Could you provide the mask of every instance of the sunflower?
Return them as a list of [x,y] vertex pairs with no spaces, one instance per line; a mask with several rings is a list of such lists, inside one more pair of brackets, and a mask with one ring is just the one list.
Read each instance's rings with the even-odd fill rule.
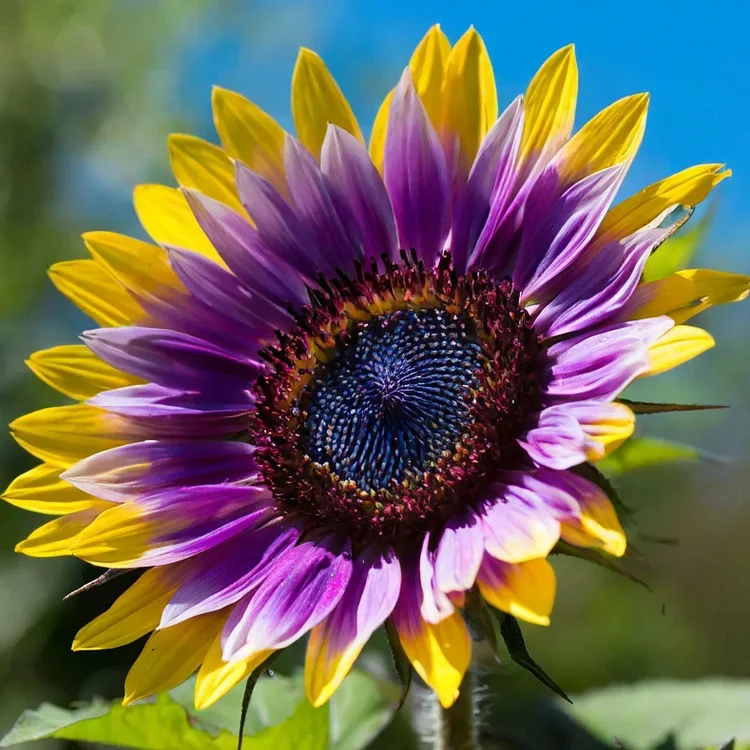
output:
[[79,403],[34,411],[11,424],[16,441],[44,463],[14,480],[4,497],[17,506],[55,516],[16,547],[37,558],[70,554],[108,570],[137,569],[142,574],[109,609],[77,633],[73,649],[110,649],[151,634],[125,681],[125,704],[171,688],[197,670],[195,705],[208,706],[279,651],[309,633],[305,671],[308,698],[319,706],[334,693],[373,632],[385,623],[416,670],[446,708],[455,701],[472,652],[464,609],[471,596],[524,621],[547,626],[557,585],[547,556],[559,541],[621,557],[627,544],[616,510],[589,468],[632,435],[635,413],[616,398],[634,380],[666,371],[713,346],[711,335],[684,322],[707,307],[746,296],[749,278],[705,270],[688,270],[645,284],[641,273],[649,256],[728,173],[718,164],[695,165],[611,206],[643,136],[648,98],[644,93],[617,100],[572,135],[578,75],[572,46],[547,59],[526,91],[499,113],[492,67],[480,36],[472,28],[453,46],[438,26],[429,30],[376,116],[368,149],[352,110],[320,57],[303,48],[291,80],[295,138],[249,100],[227,90],[214,89],[213,110],[221,147],[184,134],[169,138],[171,163],[179,188],[145,184],[135,188],[135,210],[154,244],[103,231],[83,235],[92,259],[58,263],[50,271],[55,286],[101,326],[82,334],[83,344],[36,351],[27,364],[42,380]]

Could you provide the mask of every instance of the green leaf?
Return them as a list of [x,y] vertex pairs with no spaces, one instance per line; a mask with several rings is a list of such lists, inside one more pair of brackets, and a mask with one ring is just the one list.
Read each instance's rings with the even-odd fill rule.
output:
[[[353,670],[331,700],[330,721],[330,750],[364,750],[372,741],[391,721],[397,705],[396,700],[389,700],[383,687],[369,676],[359,670]],[[391,683],[392,689],[397,687]]]
[[722,460],[690,445],[654,438],[630,438],[611,455],[597,463],[597,467],[607,475],[619,475],[633,470],[661,464],[676,462],[689,462],[705,459],[720,461]]
[[[179,687],[150,701],[124,708],[120,703],[97,700],[88,706],[67,710],[46,704],[34,711],[25,711],[13,728],[0,742],[0,747],[46,738],[70,739],[145,750],[236,750],[244,686],[238,686],[210,708],[198,711],[193,706],[194,677]],[[302,674],[292,677],[259,677],[249,704],[242,750],[364,750],[392,719],[397,704],[398,689],[393,683],[380,683],[361,671],[353,670],[327,705],[315,710],[305,698]]]
[[670,733],[675,735],[677,746],[681,748],[720,747],[734,739],[738,750],[750,739],[750,681],[723,679],[707,679],[691,682],[657,680],[633,686],[618,686],[576,697],[573,706],[567,708],[569,713],[605,740],[615,737],[631,750],[645,750],[663,742]]
[[627,406],[636,414],[650,414],[670,412],[697,411],[705,410],[724,409],[729,407],[722,405],[686,404],[633,401],[621,398],[617,401]]
[[[269,727],[278,725],[291,716],[297,706],[304,698],[304,688],[300,677],[293,678],[277,675],[273,677],[262,677],[258,680],[249,705],[244,735],[253,735]],[[201,710],[194,709],[194,698],[195,678],[193,677],[170,692],[170,696],[189,713],[198,727],[215,734],[224,728],[236,735],[239,725],[244,689],[243,685],[237,686],[211,707]]]
[[713,203],[702,219],[685,231],[679,232],[665,240],[651,255],[645,265],[642,278],[643,282],[656,281],[686,268],[702,244],[715,213],[716,203]]
[[249,737],[245,736],[242,746],[244,750],[329,750],[329,704],[316,709],[305,699],[299,703],[294,712],[290,717],[280,724],[266,729],[256,735]]
[[516,619],[510,615],[503,613],[500,625],[500,631],[510,656],[515,662],[528,671],[542,683],[566,701],[571,702],[565,693],[530,656],[526,647],[521,630]]
[[97,701],[88,707],[66,710],[45,703],[37,710],[24,712],[11,730],[0,742],[0,747],[8,747],[24,742],[46,738],[56,738],[99,743],[119,747],[138,748],[142,750],[173,750],[178,747],[187,750],[236,750],[236,739],[225,729],[215,737],[199,729],[192,727],[187,712],[167,695],[161,695],[153,702],[124,708],[118,701],[111,703]]

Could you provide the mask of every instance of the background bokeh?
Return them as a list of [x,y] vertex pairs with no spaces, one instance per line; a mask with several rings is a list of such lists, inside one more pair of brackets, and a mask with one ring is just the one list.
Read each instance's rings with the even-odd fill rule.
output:
[[[393,84],[428,25],[439,22],[453,41],[472,23],[481,31],[492,55],[502,103],[524,89],[537,66],[560,45],[575,41],[581,77],[578,125],[615,98],[646,89],[653,94],[647,134],[625,188],[630,190],[698,162],[726,161],[736,176],[720,185],[716,216],[696,264],[749,274],[750,96],[747,80],[750,53],[745,36],[747,13],[736,0],[715,0],[695,8],[637,0],[624,4],[539,0],[533,3],[325,0],[107,0],[2,0],[0,7],[0,422],[6,423],[27,411],[62,403],[62,398],[36,380],[22,363],[33,350],[74,340],[90,323],[51,287],[44,271],[51,262],[85,255],[80,233],[95,228],[142,235],[130,203],[131,187],[140,182],[171,182],[165,145],[168,132],[192,132],[213,140],[209,90],[213,83],[244,93],[292,129],[287,90],[298,46],[311,46],[323,56],[352,103],[366,132],[379,102]],[[525,630],[531,651],[568,692],[657,676],[750,675],[750,563],[748,559],[750,462],[749,303],[708,311],[700,321],[717,337],[717,348],[675,372],[638,387],[637,397],[728,404],[731,410],[641,418],[641,430],[698,445],[709,454],[706,462],[645,469],[618,479],[618,490],[635,512],[634,543],[646,559],[640,569],[654,593],[575,560],[555,561],[561,583],[552,628]],[[63,604],[61,596],[92,577],[92,570],[73,559],[37,560],[14,555],[13,547],[40,519],[3,503],[0,507],[0,735],[23,709],[45,700],[63,705],[96,694],[115,697],[139,644],[112,652],[71,654],[68,647],[77,629],[116,598],[121,581]],[[33,462],[7,435],[0,438],[0,485],[31,466]],[[531,678],[509,666],[505,689],[534,689]],[[648,541],[648,535],[675,538],[675,545]]]

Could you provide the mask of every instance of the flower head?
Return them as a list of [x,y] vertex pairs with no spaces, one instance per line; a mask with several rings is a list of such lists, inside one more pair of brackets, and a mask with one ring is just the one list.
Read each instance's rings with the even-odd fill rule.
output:
[[407,656],[446,707],[455,700],[472,648],[462,613],[468,591],[477,591],[491,606],[533,623],[548,625],[556,579],[546,557],[559,540],[620,556],[626,539],[608,495],[578,467],[613,452],[633,431],[634,413],[616,398],[633,380],[668,370],[714,345],[708,333],[683,323],[706,307],[745,296],[750,279],[694,269],[646,284],[640,279],[648,256],[675,230],[677,208],[695,206],[728,174],[719,164],[699,165],[656,183],[611,207],[644,133],[647,96],[630,96],[611,105],[571,136],[578,77],[572,46],[556,52],[499,116],[492,69],[481,38],[471,29],[452,47],[437,26],[429,31],[376,117],[368,152],[352,110],[320,58],[303,49],[291,86],[296,139],[245,98],[217,88],[213,107],[222,148],[189,136],[172,136],[169,149],[179,189],[150,185],[135,189],[136,212],[156,245],[101,231],[83,236],[93,258],[55,265],[54,284],[102,327],[83,333],[83,343],[34,353],[28,364],[41,379],[81,403],[34,412],[11,425],[17,441],[45,463],[15,480],[4,497],[30,510],[57,515],[17,547],[36,557],[71,554],[101,567],[142,570],[136,582],[103,614],[77,633],[74,649],[111,648],[152,633],[126,680],[126,702],[170,688],[198,669],[196,703],[202,707],[216,700],[274,653],[309,633],[306,674],[308,696],[317,705],[331,697],[372,633],[389,618]]

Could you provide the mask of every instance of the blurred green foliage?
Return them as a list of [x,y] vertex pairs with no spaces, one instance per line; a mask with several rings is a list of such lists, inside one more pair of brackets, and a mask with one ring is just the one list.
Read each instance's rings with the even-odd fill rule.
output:
[[[250,24],[251,3],[215,2],[208,6],[196,0],[4,0],[0,5],[0,368],[0,420],[6,423],[28,411],[61,402],[61,398],[33,378],[22,362],[35,349],[71,341],[88,322],[54,291],[45,274],[50,263],[84,255],[78,234],[92,228],[138,233],[128,196],[134,183],[162,180],[167,173],[166,134],[207,120],[210,91],[203,92],[204,110],[196,113],[180,97],[180,59],[200,28],[243,19],[251,46],[254,36],[286,33],[267,24]],[[662,677],[693,679],[711,675],[748,676],[750,669],[747,623],[750,619],[750,578],[747,574],[747,540],[750,533],[750,506],[745,499],[750,477],[750,390],[746,387],[749,305],[708,311],[699,321],[715,334],[718,348],[674,373],[637,384],[630,397],[653,401],[729,404],[728,411],[639,416],[639,433],[692,445],[733,460],[729,463],[676,463],[616,477],[616,489],[634,513],[631,533],[639,575],[649,582],[654,594],[584,561],[555,556],[560,585],[552,627],[523,629],[530,652],[570,695],[608,684]],[[0,732],[9,729],[22,710],[45,701],[63,706],[97,695],[109,700],[121,693],[125,671],[139,651],[140,643],[111,652],[71,653],[68,649],[76,630],[108,605],[128,583],[128,575],[63,605],[62,596],[96,574],[76,560],[34,560],[12,554],[13,545],[39,523],[39,518],[2,504],[0,536]],[[486,662],[506,711],[501,715],[521,734],[547,726],[535,707],[543,689],[520,668]],[[0,443],[0,482],[4,485],[34,463],[6,434]],[[406,723],[398,719],[383,734],[389,750],[412,746]],[[708,238],[696,265],[722,267],[728,263]],[[386,640],[381,636],[366,654],[365,663],[382,666]],[[380,62],[374,57],[362,77],[378,80]],[[279,668],[289,673],[302,656],[298,648]],[[678,264],[696,247],[684,241]],[[653,541],[661,536],[679,540],[677,545]]]

